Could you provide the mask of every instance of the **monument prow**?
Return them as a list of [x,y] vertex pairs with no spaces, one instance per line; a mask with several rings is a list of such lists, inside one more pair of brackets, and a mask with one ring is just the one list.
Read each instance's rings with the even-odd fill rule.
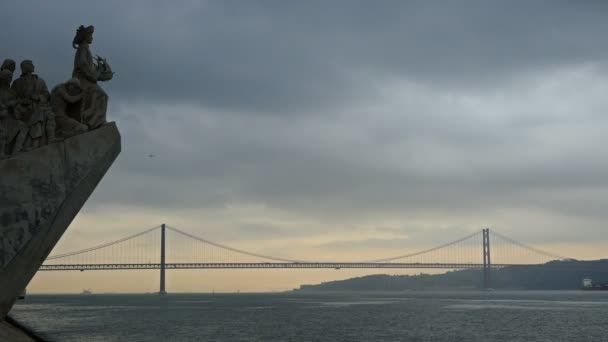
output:
[[7,159],[0,160],[0,320],[4,319],[18,295],[27,285],[51,251],[121,151],[121,137],[115,123],[108,123],[98,128],[27,152],[21,152]]

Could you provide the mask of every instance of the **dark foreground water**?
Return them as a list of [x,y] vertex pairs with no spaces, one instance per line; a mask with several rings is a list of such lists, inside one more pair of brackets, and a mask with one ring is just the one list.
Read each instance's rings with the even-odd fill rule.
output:
[[300,342],[325,341],[492,341],[608,341],[608,292],[401,292],[334,294],[289,293],[273,294],[171,294],[166,296],[148,295],[31,295],[17,304],[11,312],[13,317],[54,341],[296,341]]

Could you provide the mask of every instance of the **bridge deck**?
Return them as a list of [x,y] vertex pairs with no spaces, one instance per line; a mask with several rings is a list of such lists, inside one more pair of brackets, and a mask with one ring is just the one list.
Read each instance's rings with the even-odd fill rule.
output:
[[[346,262],[342,263],[330,262],[308,263],[271,263],[165,263],[165,269],[343,269],[372,269],[376,268],[409,269],[480,269],[484,267],[482,263],[477,264],[469,263],[464,264],[460,263],[366,263]],[[92,270],[122,270],[145,269],[161,269],[161,263],[137,263],[135,264],[47,264],[40,267],[39,271]],[[492,264],[491,268],[502,268],[510,266],[527,266],[518,264]]]

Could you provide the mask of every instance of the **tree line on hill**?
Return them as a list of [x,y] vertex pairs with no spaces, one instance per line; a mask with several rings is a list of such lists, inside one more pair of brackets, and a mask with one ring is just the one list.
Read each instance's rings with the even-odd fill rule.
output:
[[[491,271],[491,288],[498,289],[547,290],[570,290],[581,289],[583,278],[591,278],[595,284],[600,283],[608,283],[608,259],[588,261],[569,260],[552,261],[542,265],[526,266],[513,266]],[[388,291],[438,289],[482,289],[482,269],[467,269],[447,272],[442,274],[392,275],[378,274],[342,280],[326,282],[314,285],[302,285],[296,291]]]

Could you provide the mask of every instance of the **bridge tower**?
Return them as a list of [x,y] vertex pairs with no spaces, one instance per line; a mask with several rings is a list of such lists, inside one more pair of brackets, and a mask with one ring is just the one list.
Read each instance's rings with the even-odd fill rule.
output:
[[161,247],[160,252],[161,250],[160,261],[160,286],[159,295],[164,295],[166,294],[165,285],[165,232],[166,228],[164,223],[161,226]]
[[490,245],[489,228],[482,229],[483,237],[483,289],[487,289],[491,288],[491,266],[490,249]]

